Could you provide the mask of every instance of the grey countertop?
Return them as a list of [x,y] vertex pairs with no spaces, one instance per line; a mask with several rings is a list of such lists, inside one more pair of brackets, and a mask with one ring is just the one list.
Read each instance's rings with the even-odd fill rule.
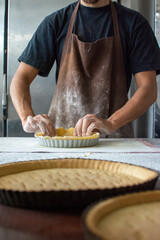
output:
[[4,138],[0,137],[0,164],[21,161],[25,161],[42,159],[63,158],[73,158],[96,159],[107,160],[123,162],[142,166],[153,169],[160,172],[160,139],[100,139],[98,146],[91,147],[85,148],[69,148],[65,149],[59,148],[50,148],[38,145],[38,144],[35,138]]

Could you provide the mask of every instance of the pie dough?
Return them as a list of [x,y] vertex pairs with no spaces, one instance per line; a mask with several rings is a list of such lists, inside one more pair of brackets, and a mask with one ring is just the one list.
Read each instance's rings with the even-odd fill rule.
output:
[[77,136],[73,136],[74,130],[74,128],[65,129],[62,127],[57,129],[56,130],[56,136],[52,137],[48,136],[45,136],[41,133],[36,133],[35,136],[38,137],[43,137],[45,139],[63,140],[65,139],[66,140],[75,140],[90,139],[99,138],[99,134],[100,135],[98,132],[91,134],[93,135],[81,137]]
[[65,129],[62,127],[57,129],[56,130],[56,136],[52,137],[48,136],[43,136],[43,134],[41,133],[36,133],[35,136],[37,139],[40,145],[48,147],[68,148],[72,148],[87,147],[94,146],[98,144],[100,134],[98,133],[93,133],[92,135],[88,136],[81,137],[73,135],[74,131],[74,128]]

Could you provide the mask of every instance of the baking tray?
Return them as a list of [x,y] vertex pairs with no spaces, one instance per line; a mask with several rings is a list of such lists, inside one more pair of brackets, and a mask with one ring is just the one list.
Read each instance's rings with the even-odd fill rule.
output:
[[[39,209],[84,207],[102,198],[115,196],[129,192],[139,191],[153,189],[159,174],[152,170],[137,166],[116,162],[100,160],[82,159],[70,159],[55,159],[43,160],[29,161],[14,163],[4,164],[0,166],[0,203],[12,206]],[[16,187],[12,178],[17,174],[23,176],[31,173],[34,177],[38,172],[44,181],[49,177],[43,177],[40,172],[43,170],[43,174],[49,171],[57,171],[60,175],[64,170],[67,171],[76,172],[78,168],[78,171],[82,171],[82,174],[76,174],[70,183],[72,182],[74,187],[70,187],[66,189],[68,182],[68,178],[71,174],[70,172],[65,178],[62,174],[59,179],[49,182],[49,187],[60,182],[62,178],[64,182],[63,187],[56,189],[52,189],[46,190],[46,187],[37,190],[32,184],[41,184],[41,179],[32,179],[31,184],[29,182],[30,177],[28,177],[21,182],[21,185],[29,184],[29,190]],[[113,180],[112,178],[113,185],[107,187],[102,184],[107,179],[102,179],[99,185],[96,185],[102,175],[106,174],[113,174]],[[128,181],[126,183],[122,183],[117,186],[116,178],[120,174],[123,180],[124,176],[135,179],[130,185]],[[96,183],[92,187],[88,186],[89,181],[83,176],[83,172],[90,170],[96,171],[96,173],[92,173],[86,178],[89,179],[94,179],[91,181]],[[85,188],[75,187],[74,184],[77,181],[82,181],[86,186]],[[4,186],[4,177],[6,180],[6,176],[9,182],[9,184]],[[56,177],[54,173],[52,177]]]

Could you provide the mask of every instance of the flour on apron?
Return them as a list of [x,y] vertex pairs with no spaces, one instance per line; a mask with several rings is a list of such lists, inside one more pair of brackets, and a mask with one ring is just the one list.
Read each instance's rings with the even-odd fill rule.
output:
[[[79,6],[79,1],[78,1],[71,18],[66,38],[64,43],[61,60],[57,85],[49,111],[49,115],[55,125],[56,128],[61,126],[65,128],[74,127],[78,120],[88,114],[94,114],[101,118],[106,119],[119,109],[124,106],[128,100],[127,95],[127,91],[125,69],[120,35],[116,11],[113,2],[109,1],[113,23],[114,31],[114,36],[112,37],[100,39],[95,42],[83,42],[78,39],[77,35],[73,33],[73,28],[76,16]],[[127,124],[127,125],[119,129],[109,137],[133,137],[133,132],[131,124]]]

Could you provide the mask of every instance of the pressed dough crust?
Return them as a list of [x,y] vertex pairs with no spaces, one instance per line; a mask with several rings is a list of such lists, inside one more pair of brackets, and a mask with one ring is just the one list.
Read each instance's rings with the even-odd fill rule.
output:
[[151,240],[151,239],[155,240],[159,240],[160,238],[160,200],[159,202],[155,202],[149,203],[139,204],[123,208],[115,211],[107,215],[100,220],[97,227],[106,238],[104,239],[113,240]]
[[102,189],[109,188],[130,186],[141,183],[141,179],[132,176],[119,173],[115,173],[98,169],[80,169],[72,168],[74,169],[62,168],[41,169],[29,171],[13,174],[7,175],[0,178],[0,188],[8,190],[30,191],[57,190],[57,191],[62,190],[77,190]]
[[101,134],[97,133],[93,133],[92,135],[88,136],[81,137],[72,135],[74,134],[74,128],[65,129],[62,127],[57,129],[56,130],[56,136],[52,137],[48,136],[43,136],[43,134],[41,133],[37,133],[36,132],[35,137],[42,137],[46,139],[64,140],[75,140],[90,139],[99,138],[99,135]]

